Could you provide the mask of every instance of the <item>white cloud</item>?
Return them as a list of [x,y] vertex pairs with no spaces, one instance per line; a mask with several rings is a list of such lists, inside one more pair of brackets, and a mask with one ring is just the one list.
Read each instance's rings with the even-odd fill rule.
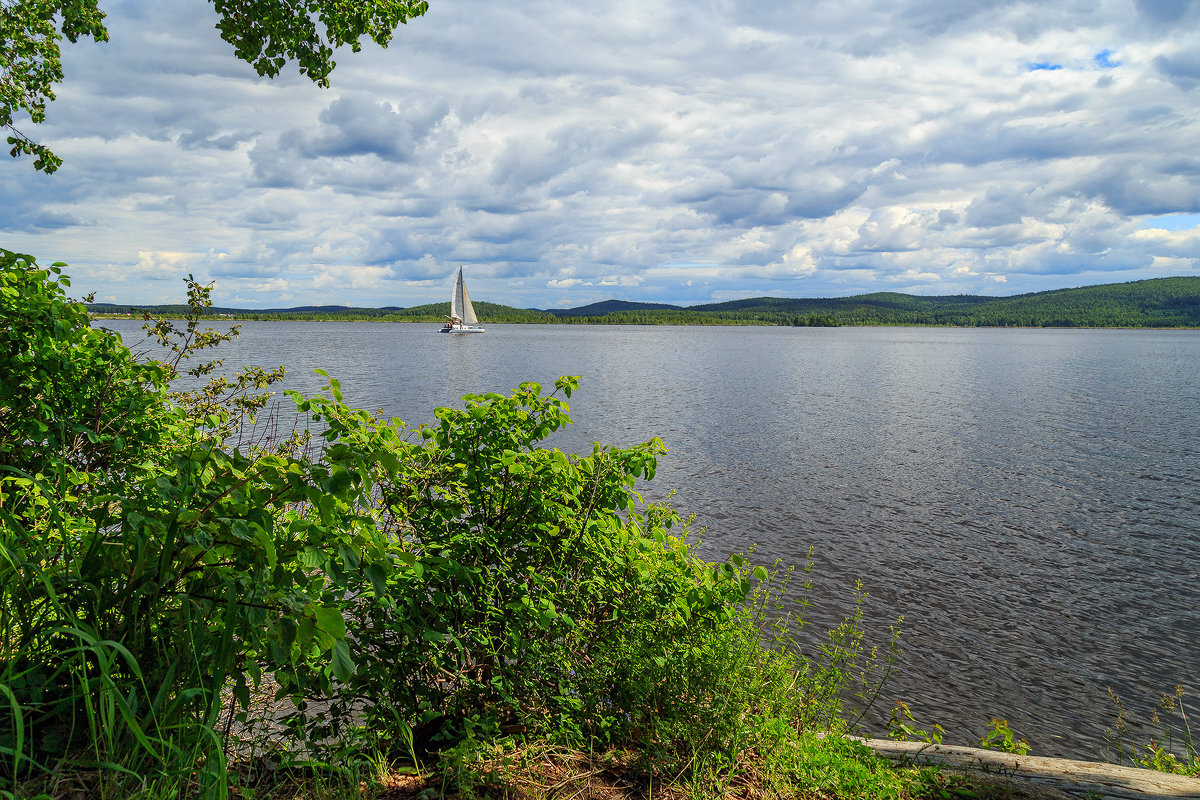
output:
[[155,274],[159,273],[176,274],[182,270],[190,269],[196,259],[195,254],[183,252],[149,251],[139,251],[137,255],[138,259],[134,267],[139,272]]
[[814,274],[818,266],[811,247],[802,244],[798,244],[784,254],[779,261],[771,265],[784,275],[797,276],[809,276]]
[[321,266],[312,279],[312,287],[319,290],[338,289],[353,290],[373,290],[381,288],[384,282],[390,275],[390,269],[382,267],[354,266]]
[[254,281],[242,284],[239,288],[243,291],[258,293],[271,293],[281,296],[294,296],[291,290],[289,281],[282,278],[273,278],[268,280],[258,281]]
[[535,1],[519,5],[447,0],[399,31],[390,50],[339,54],[331,91],[320,91],[291,69],[274,82],[259,79],[212,30],[212,8],[133,0],[108,5],[112,42],[66,46],[67,80],[37,134],[68,160],[53,178],[35,174],[26,161],[10,161],[0,172],[4,245],[70,264],[75,287],[135,303],[182,297],[181,275],[194,270],[256,304],[410,305],[443,299],[450,272],[466,263],[475,297],[522,306],[572,305],[612,296],[641,301],[694,302],[759,295],[828,296],[902,286],[927,293],[1021,291],[1196,271],[1195,225],[1172,231],[1172,220],[1200,214],[1200,119],[1194,112],[1200,77],[1197,5],[1144,1],[1040,4],[818,2],[811,4],[621,2],[616,8]]

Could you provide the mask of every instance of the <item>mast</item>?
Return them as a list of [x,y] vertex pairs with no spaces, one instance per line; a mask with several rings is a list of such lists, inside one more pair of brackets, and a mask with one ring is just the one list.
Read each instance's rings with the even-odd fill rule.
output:
[[451,299],[450,316],[452,320],[461,321],[464,319],[464,308],[465,286],[463,280],[462,266],[459,272],[451,293]]
[[461,294],[461,304],[462,318],[465,324],[469,324],[473,325],[478,323],[477,317],[462,277],[462,267],[460,266],[458,282],[458,288]]

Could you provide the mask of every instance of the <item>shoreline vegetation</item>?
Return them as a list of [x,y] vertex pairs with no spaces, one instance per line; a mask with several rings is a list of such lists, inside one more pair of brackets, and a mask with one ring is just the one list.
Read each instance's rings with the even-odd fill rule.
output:
[[[504,394],[466,395],[461,407],[438,409],[436,425],[415,428],[346,405],[335,377],[314,397],[285,393],[314,424],[271,439],[256,438],[254,421],[284,371],[249,367],[225,376],[206,352],[238,334],[202,325],[212,289],[187,278],[189,303],[184,325],[151,317],[144,328],[168,353],[164,361],[140,361],[112,331],[91,327],[85,306],[67,298],[63,267],[0,249],[0,605],[0,800],[210,800],[587,799],[1006,800],[1050,797],[1015,780],[908,761],[895,765],[855,737],[896,661],[900,620],[886,642],[867,642],[859,586],[851,615],[830,631],[812,631],[803,615],[815,590],[808,566],[755,565],[740,554],[710,563],[695,556],[687,518],[667,504],[644,503],[635,486],[654,477],[661,441],[570,456],[541,442],[565,424],[578,377],[562,377],[548,395],[532,382]],[[1182,689],[1161,704],[1164,740],[1140,746],[1115,735],[1115,759],[1165,772],[1200,775],[1200,758],[1181,706]],[[900,702],[887,725],[892,738],[941,745],[941,726],[924,728]],[[987,751],[1024,755],[1030,747],[1000,718],[978,740]],[[175,391],[171,382],[185,374],[210,381],[200,389]],[[785,610],[777,600],[790,584],[804,599]]]
[[[685,307],[611,300],[571,309],[522,309],[481,301],[474,302],[480,318],[495,323],[556,324],[681,325],[758,325],[827,327],[850,326],[1040,327],[1063,328],[1200,328],[1200,277],[1171,277],[999,297],[966,295],[929,297],[886,292],[839,298],[807,299],[757,298]],[[412,322],[443,322],[446,303],[436,303],[410,307],[356,308],[321,306],[261,310],[214,306],[204,310],[205,319]],[[86,308],[94,318],[126,318],[150,315],[181,317],[191,312],[186,305],[124,306],[107,303],[89,303]]]

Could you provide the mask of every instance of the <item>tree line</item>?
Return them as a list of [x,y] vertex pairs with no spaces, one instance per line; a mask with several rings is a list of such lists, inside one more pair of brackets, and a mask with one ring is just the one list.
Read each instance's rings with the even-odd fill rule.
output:
[[[798,299],[758,298],[687,307],[622,309],[600,314],[579,315],[572,309],[549,311],[522,309],[483,301],[474,303],[480,319],[486,322],[540,324],[698,325],[854,326],[901,325],[977,327],[1113,327],[1117,328],[1200,327],[1200,277],[1174,277],[999,297],[970,296],[916,296],[898,293],[876,293],[843,298]],[[214,307],[206,310],[206,316],[258,320],[328,320],[396,322],[440,322],[446,317],[447,303],[435,303],[406,308],[334,308],[254,310]],[[130,314],[184,315],[188,307],[175,305],[123,307],[110,304],[91,304],[88,311],[99,316]]]

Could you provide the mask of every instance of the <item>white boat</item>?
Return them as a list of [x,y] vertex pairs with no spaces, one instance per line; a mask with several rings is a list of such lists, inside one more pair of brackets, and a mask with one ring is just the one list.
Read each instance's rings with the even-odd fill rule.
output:
[[440,329],[440,333],[460,334],[465,333],[483,333],[484,329],[479,323],[464,282],[461,265],[451,296],[451,312],[448,318],[448,322]]

